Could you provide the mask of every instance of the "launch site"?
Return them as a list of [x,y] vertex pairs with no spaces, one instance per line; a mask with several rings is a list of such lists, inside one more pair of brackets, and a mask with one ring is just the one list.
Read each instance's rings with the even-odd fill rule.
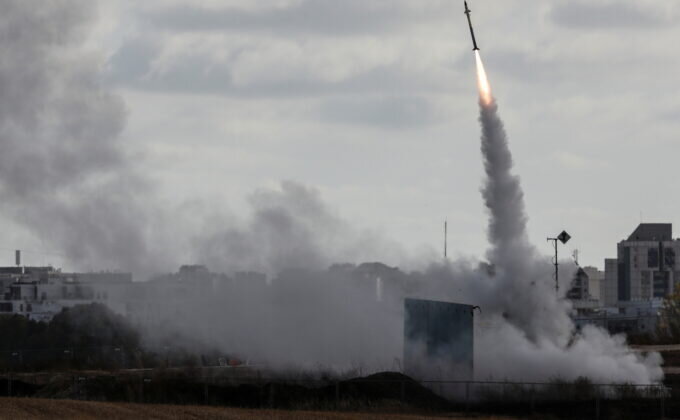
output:
[[546,2],[471,0],[57,0],[38,2],[0,0],[0,224],[0,419],[490,419],[680,419],[680,233],[680,195],[674,194],[680,118],[677,89],[680,60],[673,51],[680,34],[680,3],[672,0],[557,0]]

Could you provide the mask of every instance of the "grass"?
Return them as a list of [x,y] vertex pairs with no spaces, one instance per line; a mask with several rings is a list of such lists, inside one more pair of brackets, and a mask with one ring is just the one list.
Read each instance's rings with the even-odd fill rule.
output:
[[[310,411],[263,410],[213,407],[116,403],[28,398],[0,398],[0,419],[16,420],[31,419],[55,419],[53,418],[80,420],[99,419],[113,420],[124,419],[208,419],[241,420],[261,419],[300,420],[322,419],[333,420],[367,419],[384,420],[392,419],[401,420],[422,420],[448,418],[463,418],[454,414],[444,415],[438,417],[387,413],[328,412]],[[501,420],[500,417],[475,418],[479,420]]]

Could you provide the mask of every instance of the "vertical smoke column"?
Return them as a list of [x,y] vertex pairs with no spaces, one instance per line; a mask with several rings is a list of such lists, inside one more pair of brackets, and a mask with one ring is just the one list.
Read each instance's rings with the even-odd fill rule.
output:
[[488,260],[495,267],[494,285],[496,291],[493,303],[507,320],[520,329],[532,340],[538,337],[550,337],[556,341],[562,341],[570,330],[568,317],[563,309],[564,303],[558,301],[546,282],[549,277],[541,258],[529,241],[526,228],[527,220],[519,177],[512,173],[513,161],[504,127],[498,113],[498,108],[492,93],[479,51],[475,51],[479,94],[480,120],[482,130],[481,145],[486,176],[485,184],[482,190],[485,205],[489,213],[488,238],[491,246],[487,253]]
[[526,231],[526,218],[524,209],[523,194],[520,184],[519,178],[511,173],[513,162],[506,134],[501,120],[498,115],[498,107],[492,95],[484,67],[478,51],[475,51],[480,99],[480,121],[482,129],[481,148],[484,159],[485,170],[487,177],[483,192],[485,204],[491,215],[488,235],[493,248],[494,254],[503,254],[511,248],[518,246],[523,247],[528,246]]

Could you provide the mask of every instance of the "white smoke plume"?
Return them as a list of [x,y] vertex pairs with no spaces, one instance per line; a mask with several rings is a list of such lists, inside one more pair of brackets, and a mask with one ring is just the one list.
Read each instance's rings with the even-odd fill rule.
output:
[[486,102],[480,99],[480,121],[482,129],[482,143],[481,147],[487,179],[482,194],[489,213],[488,237],[491,247],[487,253],[488,260],[494,267],[495,275],[492,280],[498,292],[494,294],[498,300],[489,305],[496,310],[501,310],[508,321],[521,329],[531,338],[550,336],[557,338],[554,332],[566,330],[571,323],[567,314],[568,304],[563,300],[559,300],[552,285],[548,282],[552,268],[546,259],[540,256],[535,248],[529,241],[526,229],[527,220],[519,178],[511,173],[513,162],[506,135],[495,101]]

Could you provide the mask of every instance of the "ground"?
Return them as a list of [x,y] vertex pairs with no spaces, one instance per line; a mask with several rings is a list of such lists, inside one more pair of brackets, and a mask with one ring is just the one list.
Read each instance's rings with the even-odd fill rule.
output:
[[[54,418],[81,420],[106,418],[107,420],[130,419],[212,419],[237,420],[258,419],[303,420],[319,419],[336,420],[372,419],[379,420],[422,420],[448,418],[463,418],[455,414],[443,415],[436,417],[412,415],[346,412],[327,412],[243,409],[218,407],[188,406],[93,402],[85,401],[43,399],[31,398],[0,398],[0,419],[4,420],[43,419],[56,419]],[[501,420],[500,416],[483,418],[477,417],[476,420]]]

